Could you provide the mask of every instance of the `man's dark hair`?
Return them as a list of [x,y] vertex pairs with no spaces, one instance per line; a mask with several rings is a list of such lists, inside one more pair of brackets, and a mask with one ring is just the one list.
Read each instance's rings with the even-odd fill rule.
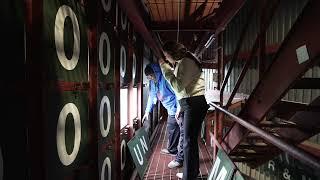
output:
[[144,72],[146,76],[153,74],[154,74],[154,72],[150,64],[149,64],[145,67]]

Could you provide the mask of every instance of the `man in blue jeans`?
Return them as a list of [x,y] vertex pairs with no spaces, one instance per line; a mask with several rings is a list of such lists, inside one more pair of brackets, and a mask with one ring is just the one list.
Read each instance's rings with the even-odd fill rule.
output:
[[146,118],[147,122],[143,124],[147,126],[149,122],[148,117],[155,103],[159,100],[166,109],[168,114],[167,122],[167,126],[168,142],[166,149],[162,149],[161,152],[163,154],[176,155],[176,158],[168,164],[169,169],[170,168],[182,167],[183,163],[184,156],[183,151],[183,116],[180,116],[179,112],[179,103],[178,103],[174,92],[168,82],[164,78],[161,71],[159,64],[148,64],[144,71],[149,81],[149,95],[147,104],[144,115],[142,119],[142,123]]

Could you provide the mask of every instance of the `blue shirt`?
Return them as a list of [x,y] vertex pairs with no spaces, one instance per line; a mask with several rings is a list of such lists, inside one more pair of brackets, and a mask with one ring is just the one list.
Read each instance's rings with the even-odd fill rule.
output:
[[157,80],[157,84],[155,81],[151,80],[149,82],[149,95],[147,105],[145,111],[145,113],[150,113],[153,107],[157,100],[161,101],[162,105],[166,108],[169,115],[175,115],[177,108],[178,105],[176,97],[174,92],[171,87],[171,85],[167,82],[163,76],[159,65],[157,64],[151,64],[151,68],[152,68],[155,74]]

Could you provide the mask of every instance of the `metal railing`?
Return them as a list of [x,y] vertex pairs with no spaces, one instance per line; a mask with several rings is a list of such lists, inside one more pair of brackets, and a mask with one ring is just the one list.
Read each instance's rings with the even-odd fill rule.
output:
[[308,153],[302,149],[297,147],[296,146],[285,141],[266,131],[249,122],[242,119],[224,109],[217,105],[213,103],[209,104],[215,108],[215,110],[218,110],[222,112],[233,120],[242,125],[242,126],[255,133],[262,138],[280,149],[290,154],[294,157],[304,162],[317,169],[320,169],[320,159],[319,159]]

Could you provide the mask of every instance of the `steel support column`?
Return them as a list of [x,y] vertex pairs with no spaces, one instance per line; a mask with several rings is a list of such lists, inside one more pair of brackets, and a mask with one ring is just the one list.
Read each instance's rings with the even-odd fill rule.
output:
[[[98,114],[97,116],[98,108],[97,102],[98,88],[98,73],[97,69],[98,69],[97,41],[97,26],[92,25],[89,29],[88,31],[89,41],[89,56],[90,60],[88,65],[89,67],[89,92],[88,90],[89,96],[88,101],[90,102],[88,103],[89,109],[89,118],[91,121],[89,122],[90,126],[92,129],[89,130],[89,136],[91,137],[89,142],[90,150],[90,159],[94,162],[99,162],[98,159],[98,136],[99,132],[98,129],[99,127],[96,120],[98,119]],[[91,177],[94,179],[96,179],[100,176],[96,173],[99,173],[98,163],[90,163],[92,169],[94,173]],[[97,5],[96,1],[91,1],[96,5]]]
[[[272,63],[259,83],[251,94],[243,109],[240,113],[240,117],[258,122],[262,119],[275,103],[280,100],[294,83],[295,80],[300,77],[319,60],[320,44],[319,46],[320,38],[319,34],[320,28],[320,23],[314,23],[314,18],[319,17],[320,15],[320,1],[315,0],[311,0],[305,7],[302,13],[298,18],[296,22],[291,29],[276,55]],[[244,137],[247,132],[245,128],[238,124],[235,124],[224,139],[225,143],[223,146],[230,152],[237,146]],[[301,52],[305,55],[301,57]],[[299,61],[297,58],[299,56]],[[284,68],[286,68],[284,73]]]
[[[20,137],[23,138],[27,138],[30,158],[30,162],[28,163],[29,169],[29,177],[24,177],[36,180],[40,180],[45,179],[46,175],[45,173],[46,167],[45,148],[45,139],[44,135],[45,133],[43,115],[45,103],[41,95],[45,88],[45,83],[43,80],[43,75],[44,63],[41,51],[43,48],[43,42],[42,38],[43,30],[43,0],[25,0],[25,21],[26,43],[25,48],[26,52],[26,81],[29,85],[25,86],[28,96],[27,101],[27,111],[26,125],[28,130],[27,137]],[[6,174],[4,177],[8,177]]]

